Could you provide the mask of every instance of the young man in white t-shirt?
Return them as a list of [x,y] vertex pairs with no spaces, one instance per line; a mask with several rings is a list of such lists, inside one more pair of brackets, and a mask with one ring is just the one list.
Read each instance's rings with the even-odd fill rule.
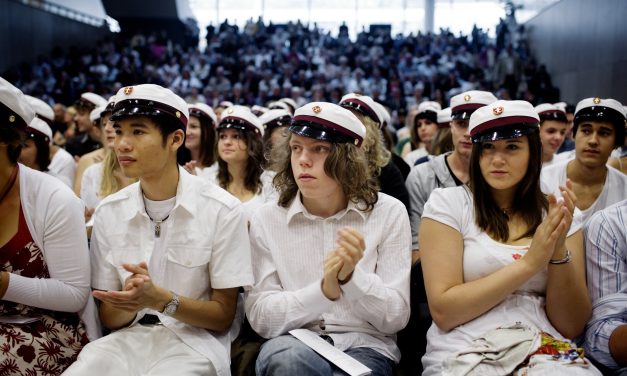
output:
[[606,165],[613,149],[623,144],[626,121],[622,105],[614,99],[603,99],[596,97],[582,100],[577,105],[574,118],[575,160],[566,160],[542,169],[541,182],[543,193],[558,193],[558,186],[564,186],[569,178],[573,184],[573,189],[577,199],[576,205],[582,211],[584,222],[597,211],[622,200],[627,197],[627,176],[615,169]]
[[409,317],[409,285],[411,254],[410,228],[404,204],[392,197],[378,192],[369,175],[365,153],[359,148],[367,132],[359,119],[348,110],[331,103],[312,102],[296,110],[287,139],[273,149],[273,163],[277,174],[274,181],[280,195],[278,202],[264,205],[251,217],[250,232],[255,284],[246,299],[246,313],[253,329],[269,340],[262,345],[256,364],[257,375],[332,375],[338,368],[287,332],[301,328],[308,329],[370,368],[373,375],[392,375],[394,363],[399,361],[400,355],[394,334],[405,326]]
[[104,199],[95,212],[92,239],[92,286],[95,290],[93,294],[101,302],[100,315],[103,325],[115,332],[86,346],[73,366],[67,371],[68,375],[176,374],[193,375],[223,375],[229,372],[230,329],[235,313],[239,287],[252,285],[252,276],[248,238],[239,201],[214,184],[189,174],[177,164],[177,154],[184,142],[185,130],[189,114],[187,104],[171,91],[156,85],[147,84],[122,88],[118,93],[112,116],[116,133],[114,147],[123,173],[129,177],[136,177],[140,181]]

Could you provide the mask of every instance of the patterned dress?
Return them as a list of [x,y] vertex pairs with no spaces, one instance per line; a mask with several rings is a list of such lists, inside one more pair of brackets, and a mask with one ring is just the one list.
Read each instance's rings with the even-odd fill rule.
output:
[[[0,322],[0,376],[9,375],[59,375],[74,362],[79,352],[88,341],[84,325],[80,319],[78,313],[58,312],[7,301],[0,300],[0,319],[10,316],[18,317],[38,318],[34,322],[23,324],[12,324]],[[0,270],[31,278],[51,278],[42,252],[34,242],[28,228],[21,207],[20,209],[18,230],[15,236],[0,249]]]

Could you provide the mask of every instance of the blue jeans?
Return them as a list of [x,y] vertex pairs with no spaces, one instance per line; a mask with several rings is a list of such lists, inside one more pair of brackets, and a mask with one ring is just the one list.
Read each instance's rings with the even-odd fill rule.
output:
[[[263,344],[256,362],[256,375],[261,376],[303,376],[318,375],[322,376],[341,375],[347,374],[333,365],[313,350],[291,335],[283,335],[270,340]],[[392,376],[394,364],[392,360],[372,349],[363,347],[349,349],[344,352],[354,358],[372,370],[372,376]]]

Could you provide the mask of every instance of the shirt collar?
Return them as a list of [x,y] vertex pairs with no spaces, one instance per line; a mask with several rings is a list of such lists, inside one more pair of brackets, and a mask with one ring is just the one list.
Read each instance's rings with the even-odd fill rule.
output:
[[353,211],[359,214],[361,218],[365,221],[366,217],[366,213],[362,210],[360,210],[357,204],[353,201],[349,201],[347,207],[332,216],[327,218],[323,218],[309,213],[302,203],[300,190],[292,201],[289,207],[287,213],[286,222],[288,226],[294,216],[300,213],[306,218],[313,220],[324,219],[334,219],[338,220],[343,218],[348,212]]
[[[192,216],[196,214],[196,209],[194,197],[191,186],[192,186],[191,181],[193,178],[185,169],[178,165],[179,173],[179,179],[176,194],[175,205],[172,211],[177,211],[179,207],[192,215]],[[129,200],[129,204],[124,207],[123,219],[127,221],[139,215],[143,215],[147,216],[145,209],[145,205],[141,188],[140,183],[134,183],[126,192],[126,196]]]

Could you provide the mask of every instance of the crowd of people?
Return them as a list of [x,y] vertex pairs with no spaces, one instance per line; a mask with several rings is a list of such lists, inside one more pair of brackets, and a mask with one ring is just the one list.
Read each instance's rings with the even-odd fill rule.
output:
[[242,31],[228,24],[207,31],[208,50],[174,48],[162,35],[133,37],[126,45],[107,41],[92,51],[57,52],[0,80],[0,374],[101,375],[185,374],[198,375],[331,375],[335,374],[410,375],[576,375],[627,374],[627,225],[627,108],[614,98],[583,98],[574,106],[561,102],[545,71],[533,62],[521,28],[514,37],[502,23],[496,45],[478,28],[468,37],[442,33],[393,38],[363,31],[353,43],[343,28],[337,38],[297,23],[281,26],[250,21]]

